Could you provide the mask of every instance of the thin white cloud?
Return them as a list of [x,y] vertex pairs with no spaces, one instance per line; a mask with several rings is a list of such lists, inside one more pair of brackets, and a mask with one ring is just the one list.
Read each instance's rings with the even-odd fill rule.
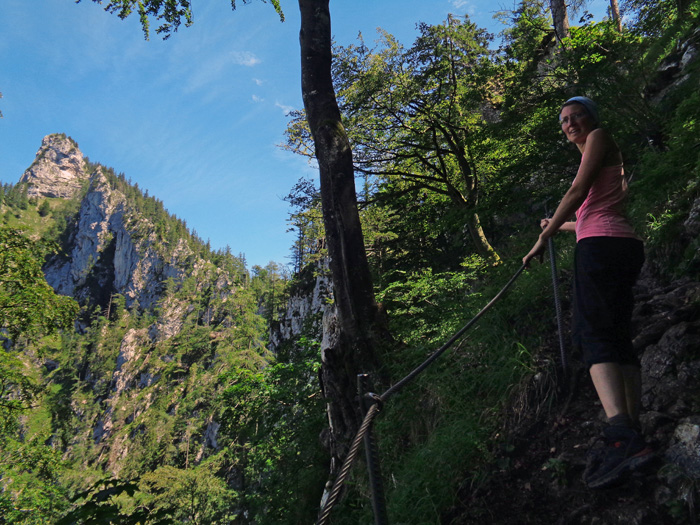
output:
[[253,81],[256,85],[261,86],[264,84],[263,80],[257,78],[253,78]]
[[451,3],[455,9],[466,12],[472,13],[475,11],[475,7],[470,0],[451,0],[450,4]]
[[198,63],[190,74],[187,85],[187,91],[192,92],[205,87],[209,87],[229,74],[233,65],[239,65],[247,67],[255,66],[261,62],[253,53],[247,52],[233,51],[229,53],[218,55]]
[[254,66],[260,63],[260,59],[256,57],[254,53],[249,52],[233,51],[230,55],[234,63],[248,67]]
[[252,95],[252,99],[254,102],[259,103],[264,102],[264,99],[256,95]]
[[286,115],[295,110],[295,108],[291,106],[281,104],[281,103],[276,101],[275,106],[283,110],[284,114]]

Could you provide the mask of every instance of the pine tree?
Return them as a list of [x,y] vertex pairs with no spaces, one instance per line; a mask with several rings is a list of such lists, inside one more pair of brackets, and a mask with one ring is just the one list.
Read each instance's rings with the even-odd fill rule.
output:
[[49,215],[51,212],[51,205],[48,199],[44,199],[38,209],[38,212],[41,217],[45,217]]

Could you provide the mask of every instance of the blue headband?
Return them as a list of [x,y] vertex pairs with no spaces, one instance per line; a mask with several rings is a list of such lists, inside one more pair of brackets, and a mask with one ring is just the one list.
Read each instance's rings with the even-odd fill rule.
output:
[[[599,120],[597,107],[596,103],[592,100],[586,97],[582,96],[576,96],[569,99],[562,105],[562,109],[567,106],[571,104],[576,103],[583,105],[586,110],[592,118],[595,125],[599,125]],[[561,121],[561,116],[559,117]]]

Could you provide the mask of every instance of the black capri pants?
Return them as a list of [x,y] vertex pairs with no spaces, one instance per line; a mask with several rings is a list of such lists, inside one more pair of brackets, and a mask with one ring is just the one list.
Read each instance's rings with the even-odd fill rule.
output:
[[575,251],[574,299],[572,331],[574,347],[580,349],[584,361],[588,367],[598,363],[613,362],[623,365],[640,365],[632,344],[631,321],[634,303],[632,290],[641,270],[644,260],[643,244],[639,239],[612,237],[591,237],[582,239],[577,243]]

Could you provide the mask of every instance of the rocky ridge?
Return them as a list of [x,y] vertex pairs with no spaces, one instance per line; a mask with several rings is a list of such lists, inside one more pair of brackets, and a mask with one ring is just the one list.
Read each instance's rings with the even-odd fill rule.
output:
[[[70,219],[62,241],[62,252],[49,259],[44,267],[47,282],[60,294],[74,297],[81,305],[99,309],[107,318],[115,297],[122,296],[128,317],[149,313],[154,319],[147,328],[139,326],[126,329],[114,348],[93,348],[92,352],[114,355],[113,368],[106,372],[93,370],[90,364],[82,373],[86,381],[96,390],[109,392],[100,399],[100,410],[89,417],[90,436],[74,436],[74,443],[90,440],[100,450],[106,469],[118,476],[135,444],[124,429],[148,410],[161,394],[172,399],[172,413],[177,410],[183,386],[170,393],[161,383],[161,371],[173,360],[172,356],[157,356],[152,352],[160,344],[179,336],[187,318],[196,315],[206,324],[230,325],[226,318],[226,303],[238,290],[237,278],[196,254],[187,238],[178,237],[173,246],[164,239],[148,216],[136,209],[134,202],[115,185],[106,168],[88,163],[75,142],[61,133],[44,137],[35,160],[19,181],[28,185],[28,195],[43,198],[79,200],[78,213]],[[216,449],[218,423],[208,416],[199,421],[199,450],[194,456],[201,459],[207,449]],[[211,292],[207,306],[196,305],[179,291],[187,279],[194,283],[195,292],[206,286]],[[74,412],[79,416],[85,409],[72,403]],[[87,330],[88,324],[81,320],[78,330]]]
[[[178,239],[175,246],[167,246],[167,251],[163,250],[163,240],[156,234],[154,224],[137,211],[122,192],[112,187],[103,167],[98,165],[91,173],[87,172],[85,159],[74,140],[61,134],[45,136],[32,166],[21,176],[20,183],[29,184],[28,195],[64,199],[80,198],[79,211],[69,228],[64,254],[50,259],[45,267],[47,281],[58,293],[71,296],[84,304],[91,299],[94,303],[106,306],[105,299],[95,295],[119,294],[125,297],[127,308],[137,304],[143,310],[148,310],[163,298],[164,281],[173,278],[177,283],[187,275],[197,274],[204,275],[207,271],[205,261],[195,255],[184,239]],[[232,279],[216,271],[217,289],[225,295],[224,290],[232,286]],[[166,332],[171,330],[164,326]]]
[[28,196],[58,198],[73,198],[90,178],[85,169],[84,157],[76,142],[62,134],[52,134],[45,137],[33,163],[20,178],[19,183],[28,184]]

